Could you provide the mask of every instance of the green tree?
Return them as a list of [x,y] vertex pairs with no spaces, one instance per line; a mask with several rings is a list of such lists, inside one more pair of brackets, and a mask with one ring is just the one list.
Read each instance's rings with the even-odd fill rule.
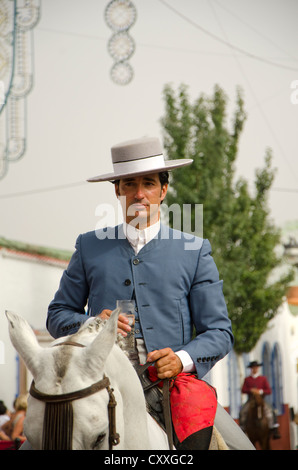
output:
[[204,230],[204,238],[208,238],[212,245],[213,255],[224,283],[224,291],[235,338],[235,349],[237,353],[248,352],[253,348],[282,303],[286,289],[292,277],[292,273],[280,274],[277,279],[273,276],[283,259],[278,256],[276,248],[280,242],[280,232],[271,221],[268,206],[268,192],[272,184],[275,172],[271,167],[272,156],[270,149],[266,150],[263,169],[256,170],[253,195],[249,191],[247,182],[242,178],[235,182],[235,163],[237,156],[239,141],[246,118],[241,90],[237,88],[236,99],[236,108],[234,112],[231,125],[227,126],[227,97],[221,87],[215,86],[212,98],[202,95],[191,104],[186,85],[181,85],[176,92],[168,85],[164,88],[165,114],[161,121],[164,134],[164,145],[169,159],[180,158],[193,158],[193,164],[171,174],[171,188],[167,196],[167,206],[177,202],[181,207],[185,204],[192,204],[192,227],[194,227],[195,204],[203,204]]

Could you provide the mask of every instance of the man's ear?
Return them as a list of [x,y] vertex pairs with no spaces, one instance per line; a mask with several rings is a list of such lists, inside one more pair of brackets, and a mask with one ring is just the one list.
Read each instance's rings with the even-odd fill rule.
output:
[[165,198],[167,193],[168,185],[166,182],[162,187],[161,192],[161,200],[162,202]]

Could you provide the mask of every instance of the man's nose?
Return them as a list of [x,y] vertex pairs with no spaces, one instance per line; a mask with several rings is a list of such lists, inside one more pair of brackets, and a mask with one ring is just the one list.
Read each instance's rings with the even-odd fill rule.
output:
[[136,188],[135,193],[135,199],[140,200],[144,198],[144,190],[142,185],[138,185]]

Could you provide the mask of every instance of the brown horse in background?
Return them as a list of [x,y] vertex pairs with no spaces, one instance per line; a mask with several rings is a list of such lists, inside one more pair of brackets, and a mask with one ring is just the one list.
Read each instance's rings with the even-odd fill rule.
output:
[[268,420],[266,416],[265,409],[265,403],[263,397],[259,394],[252,394],[249,399],[247,418],[245,429],[249,439],[255,446],[258,442],[262,450],[270,450],[270,432]]

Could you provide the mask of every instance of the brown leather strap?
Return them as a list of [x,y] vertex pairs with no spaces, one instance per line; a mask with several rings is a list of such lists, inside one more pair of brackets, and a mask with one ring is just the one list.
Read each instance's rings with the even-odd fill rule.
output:
[[53,345],[53,347],[60,346],[69,345],[73,346],[82,347],[82,348],[86,347],[86,346],[80,343],[69,340],[65,341],[64,342]]
[[154,362],[148,362],[143,365],[139,365],[137,369],[137,371],[138,375],[142,375],[149,367],[154,365]]
[[170,396],[170,389],[169,391],[170,383],[170,379],[164,379],[163,382],[163,407],[165,422],[166,429],[166,433],[168,438],[169,446],[170,450],[173,450],[174,446],[173,441],[172,416],[171,418]]
[[34,381],[32,381],[31,386],[29,392],[31,396],[39,400],[49,403],[56,403],[70,401],[86,397],[95,393],[109,386],[110,382],[108,377],[104,377],[104,378],[88,387],[84,389],[64,394],[56,395],[49,395],[42,392],[36,389]]
[[116,407],[117,403],[114,396],[113,392],[114,390],[108,386],[107,388],[109,395],[108,411],[109,421],[109,450],[112,450],[113,446],[114,446],[118,445],[120,441],[120,437],[118,433],[116,431]]

